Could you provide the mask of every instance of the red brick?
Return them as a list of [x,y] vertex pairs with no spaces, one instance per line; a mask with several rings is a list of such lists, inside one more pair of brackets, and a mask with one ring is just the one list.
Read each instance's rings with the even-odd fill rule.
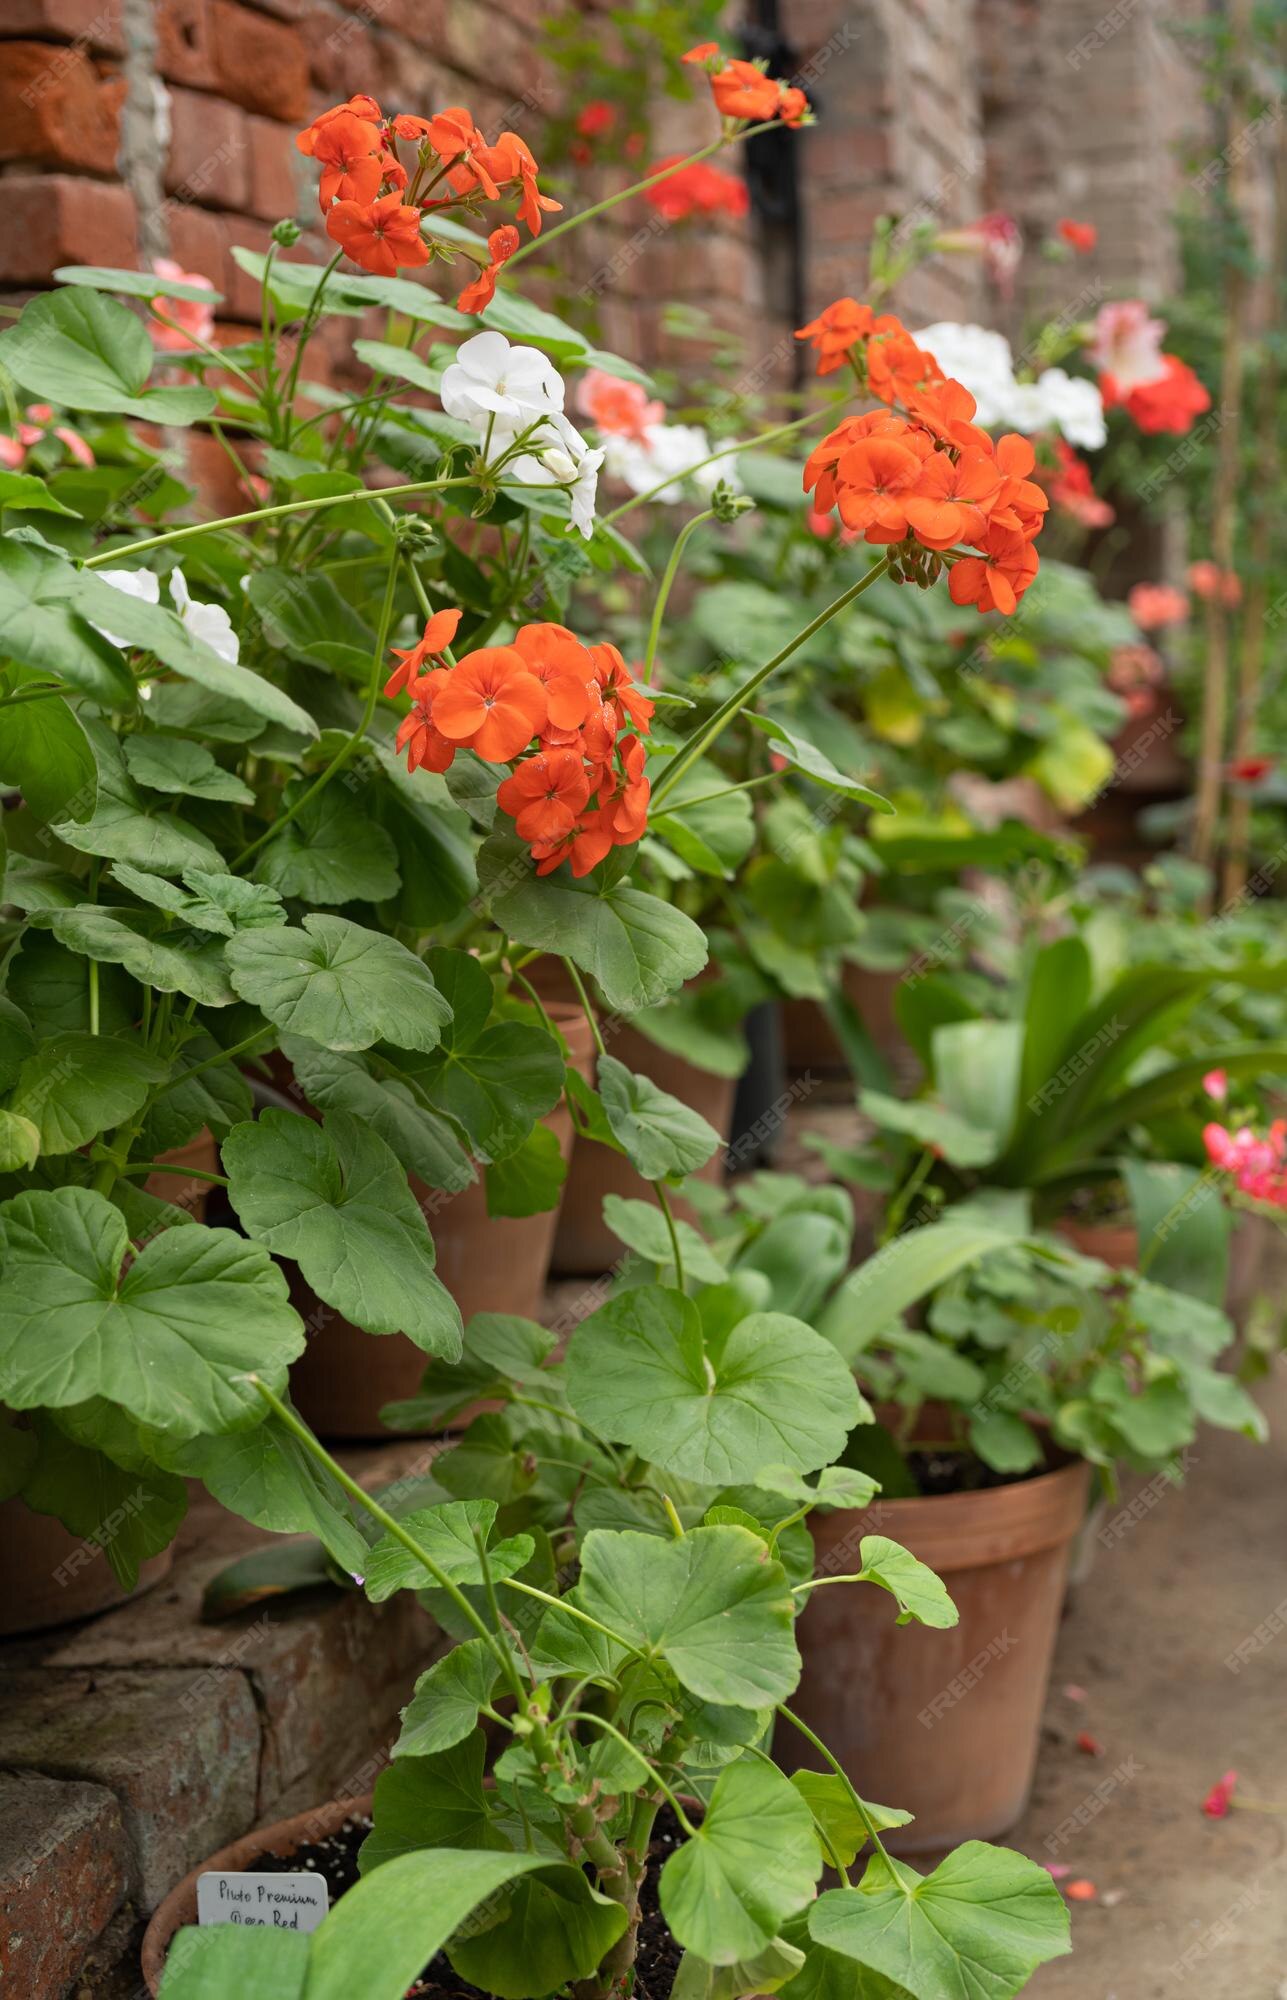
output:
[[[246,207],[258,218],[274,221],[296,215],[307,180],[311,197],[315,199],[314,171],[310,163],[306,163],[295,147],[296,126],[279,124],[255,115],[248,115],[246,123],[249,142],[249,165]],[[299,170],[307,166],[307,175]]]
[[5,0],[0,15],[0,37],[18,37],[79,43],[86,48],[114,55],[125,53],[120,0]]
[[132,269],[139,263],[133,199],[124,188],[71,175],[32,175],[5,177],[0,208],[0,283],[17,286],[46,284],[57,267],[69,263],[96,263]]
[[39,42],[14,41],[6,44],[0,82],[0,159],[74,167],[105,175],[114,173],[118,142],[119,113],[124,91],[123,80],[103,80],[83,49]]
[[150,1911],[193,1864],[251,1826],[256,1812],[261,1728],[255,1700],[245,1676],[232,1670],[200,1674],[162,1669],[145,1672],[56,1672],[46,1667],[4,1675],[6,1697],[0,1717],[0,1764],[105,1786],[116,1795],[131,1850],[129,1892],[139,1906]]
[[79,1971],[85,1955],[118,1908],[126,1892],[130,1855],[120,1811],[113,1793],[95,1784],[57,1781],[25,1773],[0,1774],[0,1986],[24,2000],[60,2000]]
[[308,60],[300,37],[293,27],[228,0],[211,0],[212,48],[215,86],[220,94],[265,116],[303,121],[308,109]]
[[158,45],[157,60],[161,74],[167,81],[180,83],[196,89],[210,90],[215,87],[216,75],[213,42],[213,19],[209,0],[159,0],[155,15]]
[[171,94],[171,149],[165,177],[166,191],[181,202],[228,209],[244,209],[248,204],[251,168],[249,118],[239,107],[177,87]]

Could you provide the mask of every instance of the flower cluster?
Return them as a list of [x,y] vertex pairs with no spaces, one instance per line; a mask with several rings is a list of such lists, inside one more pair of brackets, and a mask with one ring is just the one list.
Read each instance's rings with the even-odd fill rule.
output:
[[666,221],[683,220],[697,214],[725,213],[735,217],[745,216],[749,207],[749,195],[745,180],[724,172],[706,161],[695,161],[683,167],[677,165],[681,155],[657,161],[651,173],[662,173],[674,165],[677,170],[644,191],[644,200]]
[[598,473],[604,457],[602,449],[592,449],[564,413],[565,383],[551,362],[539,349],[512,344],[499,332],[488,330],[463,343],[441,377],[440,400],[447,415],[470,424],[478,433],[486,462],[518,485],[563,487],[568,493],[573,523],[586,540],[593,534]]
[[72,458],[85,467],[94,467],[95,461],[94,452],[82,436],[69,426],[58,423],[51,405],[41,403],[27,406],[23,418],[18,421],[14,435],[0,434],[0,469],[17,470],[22,467],[28,452],[47,436],[56,438]]
[[650,789],[644,770],[653,703],[633,682],[620,653],[609,643],[587,646],[561,625],[542,623],[520,626],[510,644],[477,648],[450,665],[447,651],[462,614],[448,609],[431,617],[416,648],[393,654],[398,663],[386,686],[386,695],[410,691],[413,706],[398,730],[397,747],[407,751],[409,768],[446,772],[459,749],[470,749],[484,761],[511,767],[498,789],[497,801],[531,849],[539,874],[547,874],[568,860],[576,877],[596,867],[614,846],[635,844],[645,831]]
[[1121,406],[1144,433],[1187,433],[1196,418],[1211,407],[1211,397],[1192,369],[1176,355],[1161,351],[1166,323],[1152,317],[1141,300],[1105,303],[1097,315],[1087,353],[1100,375],[1100,389],[1105,407]]
[[799,126],[810,117],[808,98],[802,89],[771,78],[757,63],[725,57],[716,41],[707,41],[694,46],[682,58],[684,63],[707,70],[716,109],[727,120],[764,122],[779,119],[790,126]]
[[1217,1167],[1232,1176],[1239,1191],[1254,1200],[1287,1209],[1287,1119],[1275,1120],[1265,1137],[1260,1139],[1248,1126],[1232,1131],[1213,1121],[1203,1128],[1203,1138],[1209,1160]]
[[[466,109],[452,106],[429,118],[403,113],[386,117],[374,99],[361,94],[322,113],[297,136],[297,147],[321,166],[319,198],[328,233],[360,267],[379,276],[426,263],[437,248],[422,236],[421,219],[455,206],[474,214],[482,202],[517,198],[516,214],[535,237],[541,230],[543,213],[560,210],[561,204],[538,190],[539,168],[524,139],[507,130],[490,146]],[[494,295],[497,272],[519,246],[520,236],[512,223],[491,231],[485,264],[457,301],[463,311],[480,312]],[[407,147],[411,165],[398,154],[399,141]]]
[[844,527],[889,550],[891,574],[928,586],[948,563],[952,601],[1010,614],[1038,571],[1038,558],[1032,544],[1044,524],[1048,496],[1032,478],[1036,457],[1028,440],[1012,432],[995,441],[975,423],[975,398],[958,382],[945,377],[933,357],[921,349],[899,320],[844,300],[801,331],[829,359],[833,341],[844,337],[860,386],[887,407],[846,419],[813,451],[805,467],[805,491],[813,490],[815,510],[837,510]]

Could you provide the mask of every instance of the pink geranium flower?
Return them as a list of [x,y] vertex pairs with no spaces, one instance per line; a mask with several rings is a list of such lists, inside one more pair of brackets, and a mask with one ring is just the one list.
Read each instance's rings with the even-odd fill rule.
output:
[[1165,323],[1150,316],[1146,305],[1139,300],[1107,303],[1101,307],[1095,321],[1093,338],[1088,348],[1088,357],[1100,373],[1111,376],[1122,395],[1142,385],[1156,381],[1167,372],[1160,348],[1166,330]]
[[157,325],[151,330],[155,346],[172,351],[188,350],[201,342],[209,343],[214,333],[213,284],[204,274],[187,272],[173,259],[158,257],[153,260],[153,268],[157,276],[171,282],[180,282],[208,289],[212,295],[211,302],[156,296],[150,301],[154,313],[162,313],[176,325]]
[[647,428],[664,420],[664,405],[659,401],[650,401],[641,385],[614,376],[602,370],[592,369],[586,372],[577,388],[577,408],[599,431],[643,441]]
[[1185,620],[1188,615],[1188,601],[1184,594],[1170,585],[1146,583],[1139,583],[1131,588],[1127,600],[1130,611],[1140,629],[1146,631]]

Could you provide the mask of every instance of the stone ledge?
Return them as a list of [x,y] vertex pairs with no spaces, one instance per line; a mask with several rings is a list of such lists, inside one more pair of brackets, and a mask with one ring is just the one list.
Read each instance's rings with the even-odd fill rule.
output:
[[[255,1826],[332,1797],[367,1792],[384,1763],[415,1676],[444,1648],[444,1635],[408,1594],[375,1608],[356,1594],[324,1589],[260,1604],[217,1624],[200,1622],[205,1587],[231,1560],[266,1541],[262,1533],[219,1507],[198,1489],[178,1543],[174,1571],[156,1590],[99,1618],[0,1647],[0,1982],[27,2000],[101,2000],[139,1992],[137,1950],[142,1920],[177,1880],[206,1855]],[[374,1487],[424,1471],[435,1447],[410,1440],[342,1454],[350,1471]]]

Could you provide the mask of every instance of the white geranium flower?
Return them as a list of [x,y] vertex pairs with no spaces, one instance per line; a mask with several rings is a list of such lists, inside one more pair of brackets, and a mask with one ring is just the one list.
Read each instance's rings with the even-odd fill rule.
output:
[[[524,449],[505,466],[505,474],[517,484],[533,486],[556,485],[565,488],[569,495],[573,523],[586,540],[593,534],[599,470],[604,461],[604,450],[590,447],[565,415],[559,411],[544,419],[524,441]],[[514,433],[493,438],[492,458],[498,457],[515,443]]]
[[1057,427],[1067,442],[1073,446],[1093,450],[1105,445],[1107,434],[1101,394],[1096,384],[1085,378],[1069,376],[1063,368],[1052,367],[1045,370],[1036,383],[1049,423]]
[[983,428],[1017,423],[1011,409],[1016,385],[1010,345],[1003,335],[975,324],[939,322],[912,334],[917,346],[932,355],[947,376],[959,382],[974,396],[978,407],[975,421]]
[[[100,580],[123,594],[154,605],[159,603],[159,579],[149,570],[123,570],[105,570],[98,572]],[[100,626],[94,627],[113,645],[123,649],[130,647],[133,642]]]
[[440,392],[442,407],[449,416],[469,422],[483,434],[490,424],[498,423],[515,432],[538,416],[563,412],[566,385],[547,357],[535,348],[512,345],[501,333],[488,329],[463,342],[443,374]]
[[219,604],[199,602],[192,599],[182,570],[176,567],[170,577],[170,593],[181,620],[190,633],[229,663],[237,664],[239,660],[239,639],[226,609]]
[[695,490],[707,497],[721,481],[739,491],[735,453],[704,465],[712,450],[705,430],[698,426],[659,423],[646,426],[641,440],[611,433],[604,438],[606,468],[611,476],[625,484],[636,494],[650,493],[663,480],[669,482],[654,496],[661,504],[674,504],[684,498],[684,481],[690,477]]

